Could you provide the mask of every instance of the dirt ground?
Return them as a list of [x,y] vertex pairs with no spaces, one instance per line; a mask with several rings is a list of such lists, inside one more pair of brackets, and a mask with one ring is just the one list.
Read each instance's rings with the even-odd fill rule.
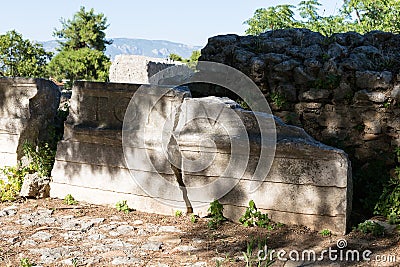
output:
[[[64,204],[62,200],[48,198],[40,200],[21,200],[14,203],[0,203],[0,211],[11,207],[15,211],[0,217],[0,266],[31,266],[22,264],[21,259],[39,266],[246,266],[246,254],[251,242],[254,259],[253,266],[265,266],[266,261],[259,265],[255,261],[260,247],[265,252],[264,242],[269,251],[274,250],[273,256],[276,260],[271,266],[400,266],[400,233],[396,231],[379,238],[353,231],[346,236],[336,235],[324,237],[319,233],[300,226],[283,226],[270,230],[262,228],[247,227],[231,222],[226,222],[216,230],[209,229],[207,225],[208,218],[199,218],[197,222],[193,222],[190,216],[168,216],[132,211],[126,214],[111,207],[80,203],[70,206]],[[318,259],[323,250],[327,250],[322,261],[318,260],[314,262],[301,259],[302,250],[315,250]],[[363,251],[370,250],[372,254],[368,255],[369,261],[346,259],[345,255],[348,250],[358,250],[361,259]],[[299,261],[279,260],[277,252],[283,249],[287,253],[280,258],[296,257],[295,251],[299,252]],[[329,260],[329,247],[332,251],[331,258],[337,260]],[[337,246],[343,246],[340,251]],[[342,252],[342,261],[339,257]]]

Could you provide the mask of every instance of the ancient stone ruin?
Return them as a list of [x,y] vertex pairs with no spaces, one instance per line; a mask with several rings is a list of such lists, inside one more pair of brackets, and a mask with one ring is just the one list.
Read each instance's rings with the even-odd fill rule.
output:
[[[386,182],[393,173],[396,160],[393,152],[400,144],[400,34],[375,31],[362,35],[354,32],[335,34],[329,37],[304,29],[288,29],[271,31],[255,36],[222,35],[210,38],[207,45],[202,49],[200,60],[222,63],[240,70],[253,80],[263,92],[271,107],[273,114],[281,118],[284,122],[301,127],[315,139],[329,145],[343,149],[349,156],[352,163],[354,187],[353,206],[357,214],[371,215]],[[214,95],[235,97],[215,86],[203,87],[191,91],[203,96]]]
[[[150,61],[143,60],[140,84],[77,82],[73,87],[70,114],[65,124],[64,138],[59,143],[52,177],[50,196],[62,198],[71,192],[77,200],[113,205],[119,200],[127,200],[130,207],[142,211],[173,215],[175,210],[191,211],[202,216],[207,214],[207,208],[214,195],[225,207],[225,216],[235,221],[242,215],[249,201],[253,199],[259,209],[268,213],[273,220],[290,224],[302,224],[316,230],[327,229],[337,233],[346,233],[353,202],[366,197],[363,185],[375,182],[364,179],[360,172],[367,172],[377,162],[383,162],[383,167],[389,169],[394,162],[393,149],[400,144],[400,77],[400,51],[398,47],[399,35],[377,32],[361,35],[354,33],[337,34],[328,38],[301,28],[269,32],[256,37],[229,35],[211,38],[202,52],[202,59],[224,63],[242,71],[255,82],[271,105],[274,116],[267,114],[261,115],[272,119],[276,132],[276,146],[270,171],[265,173],[257,173],[257,164],[267,165],[263,158],[259,163],[259,154],[263,147],[258,127],[257,114],[243,109],[234,100],[240,100],[237,96],[213,85],[199,85],[173,86],[167,74],[158,85],[140,85],[154,82],[149,77],[169,64],[152,68]],[[14,165],[21,156],[21,141],[28,139],[33,142],[43,140],[48,123],[54,118],[59,99],[59,93],[51,82],[43,80],[4,79],[0,83],[2,107],[1,125],[4,147],[3,158],[12,157],[2,165]],[[116,81],[133,82],[129,64],[113,65]],[[208,119],[194,119],[194,115],[226,114],[224,127],[215,127]],[[240,120],[248,140],[241,134],[234,135],[240,149],[249,145],[248,156],[245,149],[232,150],[231,133],[241,132],[236,119]],[[206,168],[192,170],[191,161],[206,164]],[[220,188],[231,187],[226,193]],[[45,105],[49,110],[37,108]],[[208,186],[217,181],[217,186]],[[126,126],[125,114],[129,118]],[[244,169],[242,161],[248,163]],[[353,181],[356,186],[353,194]]]
[[23,146],[26,141],[32,144],[36,144],[48,138],[48,126],[53,123],[56,112],[59,105],[60,95],[61,94],[57,86],[53,82],[42,79],[10,78],[0,78],[0,166],[14,166],[23,157]]
[[109,78],[111,82],[129,83],[142,84],[149,84],[149,78],[158,72],[169,67],[182,63],[164,59],[147,57],[138,55],[117,55],[111,65],[110,70]]
[[[226,208],[225,216],[236,221],[243,213],[250,200],[254,200],[260,210],[268,212],[274,220],[285,223],[303,224],[314,229],[328,228],[337,233],[345,233],[351,209],[352,182],[350,162],[343,151],[318,143],[299,128],[286,125],[276,118],[277,141],[275,158],[270,172],[255,191],[249,190],[255,182],[251,180],[254,171],[260,146],[254,114],[244,110],[232,100],[216,98],[193,98],[186,87],[174,87],[147,85],[139,92],[139,85],[129,84],[78,82],[73,87],[70,115],[65,125],[64,139],[59,143],[52,175],[51,196],[61,198],[72,192],[76,199],[101,204],[114,204],[120,200],[127,200],[130,207],[138,210],[172,215],[175,209],[190,210],[197,214],[206,215],[209,202],[205,203],[195,188],[219,180],[221,186],[232,183],[235,187],[220,199]],[[212,128],[207,120],[191,121],[190,117],[202,110],[206,113],[213,113],[217,109],[221,112],[235,113],[244,122],[245,130],[250,136],[250,159],[245,170],[234,164],[224,176],[230,159],[233,155],[229,153],[229,136],[218,128]],[[213,155],[213,162],[209,167],[196,172],[188,171],[186,165],[181,162],[178,169],[173,160],[186,158],[195,159],[200,153]],[[164,152],[163,127],[172,115],[175,132],[179,129],[180,135],[172,141],[168,138]],[[122,127],[125,111],[132,116],[128,128]],[[226,119],[225,131],[235,131],[236,124]],[[216,145],[211,146],[198,140],[212,139]],[[218,195],[216,191],[203,190],[204,195]],[[126,111],[129,101],[135,93],[134,103]],[[128,136],[129,143],[122,142],[124,134]]]

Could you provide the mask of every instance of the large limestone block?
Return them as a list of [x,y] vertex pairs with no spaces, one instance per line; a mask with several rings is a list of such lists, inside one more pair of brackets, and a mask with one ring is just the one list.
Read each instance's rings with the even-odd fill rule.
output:
[[[59,142],[54,167],[52,171],[51,196],[63,198],[71,188],[82,188],[76,192],[84,192],[83,188],[87,188],[88,194],[74,195],[75,199],[101,203],[114,204],[119,200],[115,197],[128,195],[123,199],[136,201],[129,206],[143,210],[162,212],[159,207],[149,210],[142,207],[155,206],[154,203],[162,203],[161,198],[157,201],[149,196],[135,180],[147,181],[157,188],[156,195],[162,196],[163,187],[157,184],[152,178],[162,172],[165,179],[177,187],[175,175],[167,161],[161,160],[160,139],[160,126],[168,119],[168,115],[180,105],[184,97],[190,96],[189,92],[181,88],[174,89],[169,87],[155,87],[148,85],[142,86],[134,84],[110,83],[76,82],[73,88],[71,103],[70,114],[65,124],[64,139]],[[125,145],[129,155],[126,159],[123,153],[122,138],[123,131],[128,131],[130,141]],[[169,203],[182,202],[181,196],[173,193],[165,195]],[[126,114],[127,129],[123,129],[123,121]],[[166,205],[165,210],[169,214],[173,209]],[[127,161],[135,163],[128,169]],[[152,160],[146,159],[141,155],[148,155]],[[132,102],[128,110],[128,104],[134,95]],[[109,198],[112,193],[116,193],[114,197]],[[98,196],[90,195],[91,192]],[[153,203],[149,206],[148,202]]]
[[18,160],[22,159],[22,147],[25,141],[33,144],[45,140],[48,136],[47,128],[53,121],[59,104],[60,92],[58,88],[53,82],[42,79],[12,78],[0,78],[0,166],[5,166],[16,165]]
[[169,60],[164,59],[147,57],[139,55],[117,55],[114,60],[110,68],[110,72],[109,77],[111,82],[128,83],[149,84],[149,80],[153,75],[162,70],[180,63]]
[[[262,173],[255,171],[260,160],[259,153],[265,145],[267,150],[272,149],[268,143],[262,143],[257,128],[257,119],[254,113],[243,110],[223,99],[219,99],[219,104],[215,103],[218,98],[185,99],[182,105],[177,129],[179,133],[177,141],[182,157],[190,160],[185,164],[184,160],[181,168],[183,180],[187,191],[187,196],[196,213],[206,214],[207,206],[201,208],[201,202],[206,199],[205,195],[219,194],[219,189],[227,188],[231,185],[235,185],[233,189],[225,194],[221,199],[222,203],[231,207],[225,215],[236,221],[242,214],[249,201],[253,200],[260,209],[273,212],[275,218],[279,218],[281,222],[288,223],[303,224],[315,229],[322,229],[321,225],[334,232],[345,233],[348,223],[351,207],[352,182],[350,161],[345,153],[341,150],[330,147],[316,141],[307,134],[300,128],[286,125],[275,117],[277,139],[276,150],[261,159],[261,164],[268,165],[271,155],[274,159],[269,172]],[[191,171],[193,160],[200,165],[210,159],[212,163],[204,164],[205,168],[195,171]],[[218,121],[221,125],[216,127],[213,123],[211,114],[218,114]],[[244,136],[239,129],[243,125],[248,136]],[[212,183],[216,184],[211,190],[208,186]],[[237,151],[232,150],[233,145],[238,147]],[[202,117],[202,111],[209,116]],[[266,121],[265,127],[272,127]],[[198,188],[204,188],[200,194]],[[243,168],[242,162],[248,163]],[[231,137],[235,137],[234,143]]]
[[126,109],[130,100],[134,93],[140,86],[136,84],[120,84],[93,82],[87,82],[79,81],[74,83],[71,101],[70,114],[67,120],[67,124],[79,127],[86,128],[111,129],[121,129]]

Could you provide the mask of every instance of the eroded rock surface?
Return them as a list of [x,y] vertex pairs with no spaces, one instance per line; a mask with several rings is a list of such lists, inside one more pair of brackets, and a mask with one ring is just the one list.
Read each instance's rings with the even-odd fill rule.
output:
[[60,92],[58,88],[53,82],[42,79],[10,78],[0,78],[0,166],[13,166],[17,164],[17,161],[21,159],[23,155],[22,147],[25,142],[35,144],[48,138],[48,133],[47,128],[54,120],[58,106],[59,106]]

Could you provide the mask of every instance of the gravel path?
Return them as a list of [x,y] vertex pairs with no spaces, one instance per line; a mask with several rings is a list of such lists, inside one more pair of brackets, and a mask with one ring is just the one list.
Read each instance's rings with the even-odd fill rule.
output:
[[[246,266],[244,254],[249,241],[257,239],[267,240],[268,246],[277,249],[308,249],[313,248],[318,251],[336,244],[336,240],[344,237],[334,236],[326,238],[303,227],[285,227],[273,230],[248,228],[229,222],[216,230],[207,229],[207,219],[199,218],[197,223],[192,222],[189,216],[164,216],[133,211],[126,214],[109,207],[80,203],[74,206],[65,205],[61,200],[46,199],[44,200],[29,200],[18,203],[0,203],[0,266],[20,266],[21,259],[27,260],[35,266],[189,266]],[[346,236],[351,247],[375,249],[386,255],[397,254],[400,246],[398,234],[387,238],[375,240],[367,236],[362,239],[355,236]],[[288,261],[282,262],[277,261],[273,266],[397,266],[393,263],[379,264],[354,263],[348,264],[327,262],[309,263],[303,261],[295,262]]]

